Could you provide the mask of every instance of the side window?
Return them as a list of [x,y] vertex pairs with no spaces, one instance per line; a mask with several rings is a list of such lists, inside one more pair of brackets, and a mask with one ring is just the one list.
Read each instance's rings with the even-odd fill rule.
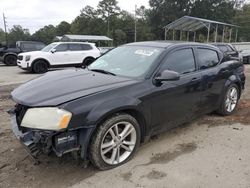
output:
[[232,47],[228,46],[227,45],[228,51],[229,52],[234,52],[235,51]]
[[55,47],[55,48],[57,52],[61,52],[69,50],[68,49],[68,44],[61,44]]
[[72,51],[82,51],[82,48],[80,44],[69,44],[69,49]]
[[217,46],[223,53],[224,51],[224,53],[228,51],[228,50],[227,46],[223,45],[219,45]]
[[195,71],[195,63],[193,51],[190,47],[189,49],[184,49],[178,50],[169,55],[165,64],[164,63],[162,69],[166,69],[175,71],[181,74],[189,73]]
[[88,44],[81,44],[82,50],[91,50],[93,48]]
[[217,52],[213,50],[209,49],[204,49],[198,48],[197,51],[199,60],[200,68],[201,69],[205,69],[216,66],[219,62],[219,58]]

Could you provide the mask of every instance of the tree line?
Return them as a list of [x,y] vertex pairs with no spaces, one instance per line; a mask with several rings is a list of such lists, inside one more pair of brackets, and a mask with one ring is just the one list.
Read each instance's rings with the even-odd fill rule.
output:
[[[136,11],[137,41],[154,40],[160,40],[164,39],[164,32],[163,27],[169,23],[185,15],[186,15],[235,24],[240,26],[238,41],[250,41],[250,4],[246,4],[244,0],[149,0],[149,8],[145,8],[145,6],[138,7]],[[70,23],[63,21],[56,26],[50,25],[45,26],[32,34],[26,29],[19,25],[15,25],[8,31],[8,43],[14,43],[19,40],[31,40],[43,42],[47,44],[51,43],[56,36],[61,36],[65,34],[96,35],[105,35],[113,39],[113,45],[115,46],[134,41],[135,35],[135,19],[134,14],[121,9],[117,1],[115,0],[101,0],[96,8],[90,6],[86,6],[81,10],[79,15]],[[197,37],[199,41],[204,40],[205,31],[201,31]],[[0,42],[5,40],[5,32],[0,28]]]

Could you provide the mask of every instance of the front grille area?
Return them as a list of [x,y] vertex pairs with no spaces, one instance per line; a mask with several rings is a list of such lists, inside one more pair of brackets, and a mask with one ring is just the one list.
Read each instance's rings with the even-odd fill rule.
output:
[[23,60],[23,56],[21,55],[19,55],[18,58],[18,60]]
[[16,118],[16,119],[18,126],[20,126],[23,118],[28,109],[28,107],[23,105],[17,104],[15,108]]

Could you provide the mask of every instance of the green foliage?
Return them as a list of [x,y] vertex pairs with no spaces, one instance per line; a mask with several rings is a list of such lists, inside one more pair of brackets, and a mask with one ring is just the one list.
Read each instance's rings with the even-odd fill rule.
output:
[[239,41],[250,41],[250,4],[246,5],[244,5],[244,7],[236,12],[236,16],[234,18],[234,23],[240,26],[239,31]]
[[5,42],[5,35],[4,31],[0,28],[0,45],[4,40]]
[[147,13],[149,23],[153,29],[153,33],[155,34],[158,39],[163,39],[164,34],[163,27],[169,23],[185,15],[189,15],[190,13],[190,9],[193,1],[191,0],[151,0],[149,1],[150,7],[151,7]]
[[8,44],[13,45],[17,42],[15,41],[21,41],[30,40],[31,37],[28,29],[25,29],[23,28],[19,25],[14,25],[12,29],[9,31],[8,36]]
[[41,41],[45,43],[46,44],[48,44],[52,42],[56,35],[56,29],[53,25],[50,25],[46,26],[39,30],[33,34],[32,39],[36,41]]
[[55,31],[57,36],[63,36],[65,34],[69,34],[70,32],[71,25],[67,22],[66,21],[62,21],[59,25],[56,26],[56,30]]

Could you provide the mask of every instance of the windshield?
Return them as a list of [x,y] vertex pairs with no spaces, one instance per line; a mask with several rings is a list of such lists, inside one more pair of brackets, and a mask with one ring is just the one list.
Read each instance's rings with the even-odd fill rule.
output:
[[53,43],[51,44],[50,44],[42,49],[41,51],[46,52],[48,52],[56,46],[58,44]]
[[149,47],[141,46],[122,46],[112,50],[95,61],[88,67],[90,70],[99,69],[112,73],[116,75],[124,76],[129,77],[143,77],[147,72],[150,67],[161,53],[164,49],[158,48]]
[[245,49],[241,51],[243,52],[241,53],[250,53],[250,49]]

